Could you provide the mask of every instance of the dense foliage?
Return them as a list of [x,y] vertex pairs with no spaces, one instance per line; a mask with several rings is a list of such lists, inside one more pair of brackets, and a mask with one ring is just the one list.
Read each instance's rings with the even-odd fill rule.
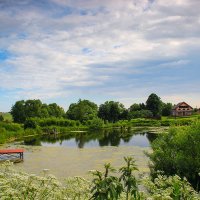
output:
[[4,121],[4,118],[1,114],[0,117],[0,122]]
[[48,118],[30,118],[26,120],[24,124],[24,128],[36,128],[37,126],[44,127],[53,126],[68,127],[72,127],[79,126],[82,124],[79,121],[71,120],[63,118],[50,117]]
[[76,103],[72,103],[65,114],[63,108],[54,103],[48,105],[43,103],[39,100],[31,100],[23,101],[25,100],[18,101],[11,107],[11,112],[14,122],[20,123],[24,123],[27,119],[32,118],[47,118],[54,117],[61,118],[63,117],[72,120],[77,120],[86,126],[88,122],[99,117],[101,119],[106,123],[114,123],[120,120],[128,120],[140,118],[145,118],[147,119],[152,118],[157,119],[161,119],[161,116],[170,116],[172,109],[172,103],[166,103],[162,102],[160,97],[153,93],[147,98],[146,104],[142,103],[136,104],[138,103],[133,103],[127,110],[122,103],[113,101],[107,101],[102,104],[98,107],[95,103],[88,100],[80,100]]
[[186,177],[189,181],[196,189],[200,189],[199,187],[200,181],[200,175],[199,177],[200,168],[200,122],[198,121],[187,127],[177,127],[171,128],[168,134],[164,134],[154,141],[152,145],[153,153],[149,155],[152,162],[151,167],[151,173],[153,177],[157,177],[158,171],[163,171],[167,175],[173,175],[177,174],[181,177]]
[[60,117],[64,116],[64,112],[63,108],[62,108],[55,103],[47,105],[48,104],[44,104],[39,100],[28,100],[26,101],[22,100],[16,102],[15,105],[13,105],[11,109],[11,113],[13,117],[14,122],[23,123],[27,120],[26,119],[33,117],[45,118],[46,117]]
[[101,119],[106,120],[113,123],[121,119],[125,119],[127,118],[126,109],[125,110],[124,105],[118,102],[110,101],[106,101],[105,103],[100,105],[99,108],[99,110],[98,115]]
[[90,120],[97,117],[98,107],[96,104],[88,100],[82,100],[80,99],[77,103],[73,103],[70,105],[68,110],[66,114],[68,119],[74,120],[78,120],[82,123],[86,123],[86,121]]
[[173,107],[171,103],[162,103],[162,116],[170,116],[172,111],[172,107]]
[[146,108],[151,111],[154,117],[159,116],[161,114],[162,108],[162,102],[160,98],[160,96],[159,98],[156,94],[152,93],[148,98],[146,102]]
[[23,126],[20,124],[14,123],[0,122],[0,144],[4,143],[11,140],[25,136],[37,134],[42,134],[40,129],[28,129],[24,130]]

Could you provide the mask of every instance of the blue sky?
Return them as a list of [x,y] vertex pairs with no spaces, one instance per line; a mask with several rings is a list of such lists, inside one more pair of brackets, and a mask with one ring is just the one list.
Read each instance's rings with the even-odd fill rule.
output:
[[171,1],[163,0],[48,0],[0,0],[0,111],[9,111],[11,107],[17,100],[26,99],[40,99],[44,102],[49,103],[55,102],[67,109],[70,103],[77,102],[79,98],[92,100],[98,104],[103,103],[107,100],[119,101],[127,107],[134,103],[145,102],[149,94],[154,93],[158,94],[163,101],[175,103],[186,101],[194,107],[200,107],[200,70],[199,66],[200,60],[199,54],[200,50],[200,15],[199,11],[200,1],[194,0],[177,0]]

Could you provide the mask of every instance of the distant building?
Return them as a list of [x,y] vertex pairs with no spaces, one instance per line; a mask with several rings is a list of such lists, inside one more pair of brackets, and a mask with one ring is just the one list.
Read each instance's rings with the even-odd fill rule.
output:
[[193,109],[190,105],[184,102],[180,102],[182,103],[179,103],[173,107],[172,111],[172,115],[175,116],[188,116],[192,115]]

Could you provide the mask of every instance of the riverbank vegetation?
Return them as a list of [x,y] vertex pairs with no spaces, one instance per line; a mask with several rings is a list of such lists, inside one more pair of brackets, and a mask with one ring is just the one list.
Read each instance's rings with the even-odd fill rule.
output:
[[[114,128],[118,127],[122,128],[139,127],[181,126],[191,125],[195,121],[200,119],[199,115],[195,114],[191,116],[180,118],[176,117],[176,118],[170,116],[172,107],[172,103],[165,103],[155,94],[151,94],[147,99],[146,103],[132,104],[127,110],[122,103],[113,101],[107,101],[99,106],[93,102],[86,100],[80,100],[76,103],[71,104],[66,112],[65,112],[63,108],[57,105],[56,103],[48,104],[43,103],[39,100],[26,100],[17,101],[12,107],[10,113],[0,113],[0,144],[13,139],[30,135],[53,133],[66,133],[72,130],[96,130],[104,128]],[[18,129],[14,128],[18,127]]]
[[137,169],[134,162],[133,158],[129,157],[125,157],[125,165],[118,170],[112,167],[109,163],[105,164],[105,170],[101,172],[96,170],[91,171],[92,175],[92,180],[87,180],[81,177],[67,178],[64,184],[62,183],[52,175],[49,174],[48,169],[44,169],[44,176],[38,176],[34,174],[29,174],[22,171],[17,171],[13,169],[11,163],[7,162],[0,166],[0,191],[1,199],[7,199],[12,200],[16,199],[41,200],[49,199],[54,200],[68,200],[72,199],[77,200],[86,200],[90,199],[101,200],[107,199],[114,200],[145,200],[149,199],[156,200],[174,200],[178,199],[193,200],[198,200],[200,199],[199,195],[191,186],[186,179],[181,179],[178,175],[168,177],[164,175],[159,175],[154,181],[147,177],[143,177],[137,178],[134,173]]
[[160,172],[166,175],[177,175],[183,178],[186,177],[196,190],[200,190],[200,173],[199,175],[200,169],[200,121],[194,123],[190,126],[184,127],[174,127],[169,130],[168,134],[164,134],[159,136],[152,144],[153,153],[148,154],[151,161],[152,162],[150,166],[151,172],[152,177],[157,177]]

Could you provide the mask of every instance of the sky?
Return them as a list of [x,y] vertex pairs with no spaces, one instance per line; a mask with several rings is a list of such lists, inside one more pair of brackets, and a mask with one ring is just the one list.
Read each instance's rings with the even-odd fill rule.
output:
[[200,21],[200,0],[70,0],[0,0],[0,111],[4,112],[9,111],[17,100],[40,99],[45,103],[56,103],[66,110],[70,104],[76,102],[80,99],[87,99],[98,104],[103,103],[108,100],[118,101],[124,104],[127,108],[134,103],[145,102],[151,93],[156,93],[165,102],[170,102],[174,104],[185,101],[194,107],[200,107]]

